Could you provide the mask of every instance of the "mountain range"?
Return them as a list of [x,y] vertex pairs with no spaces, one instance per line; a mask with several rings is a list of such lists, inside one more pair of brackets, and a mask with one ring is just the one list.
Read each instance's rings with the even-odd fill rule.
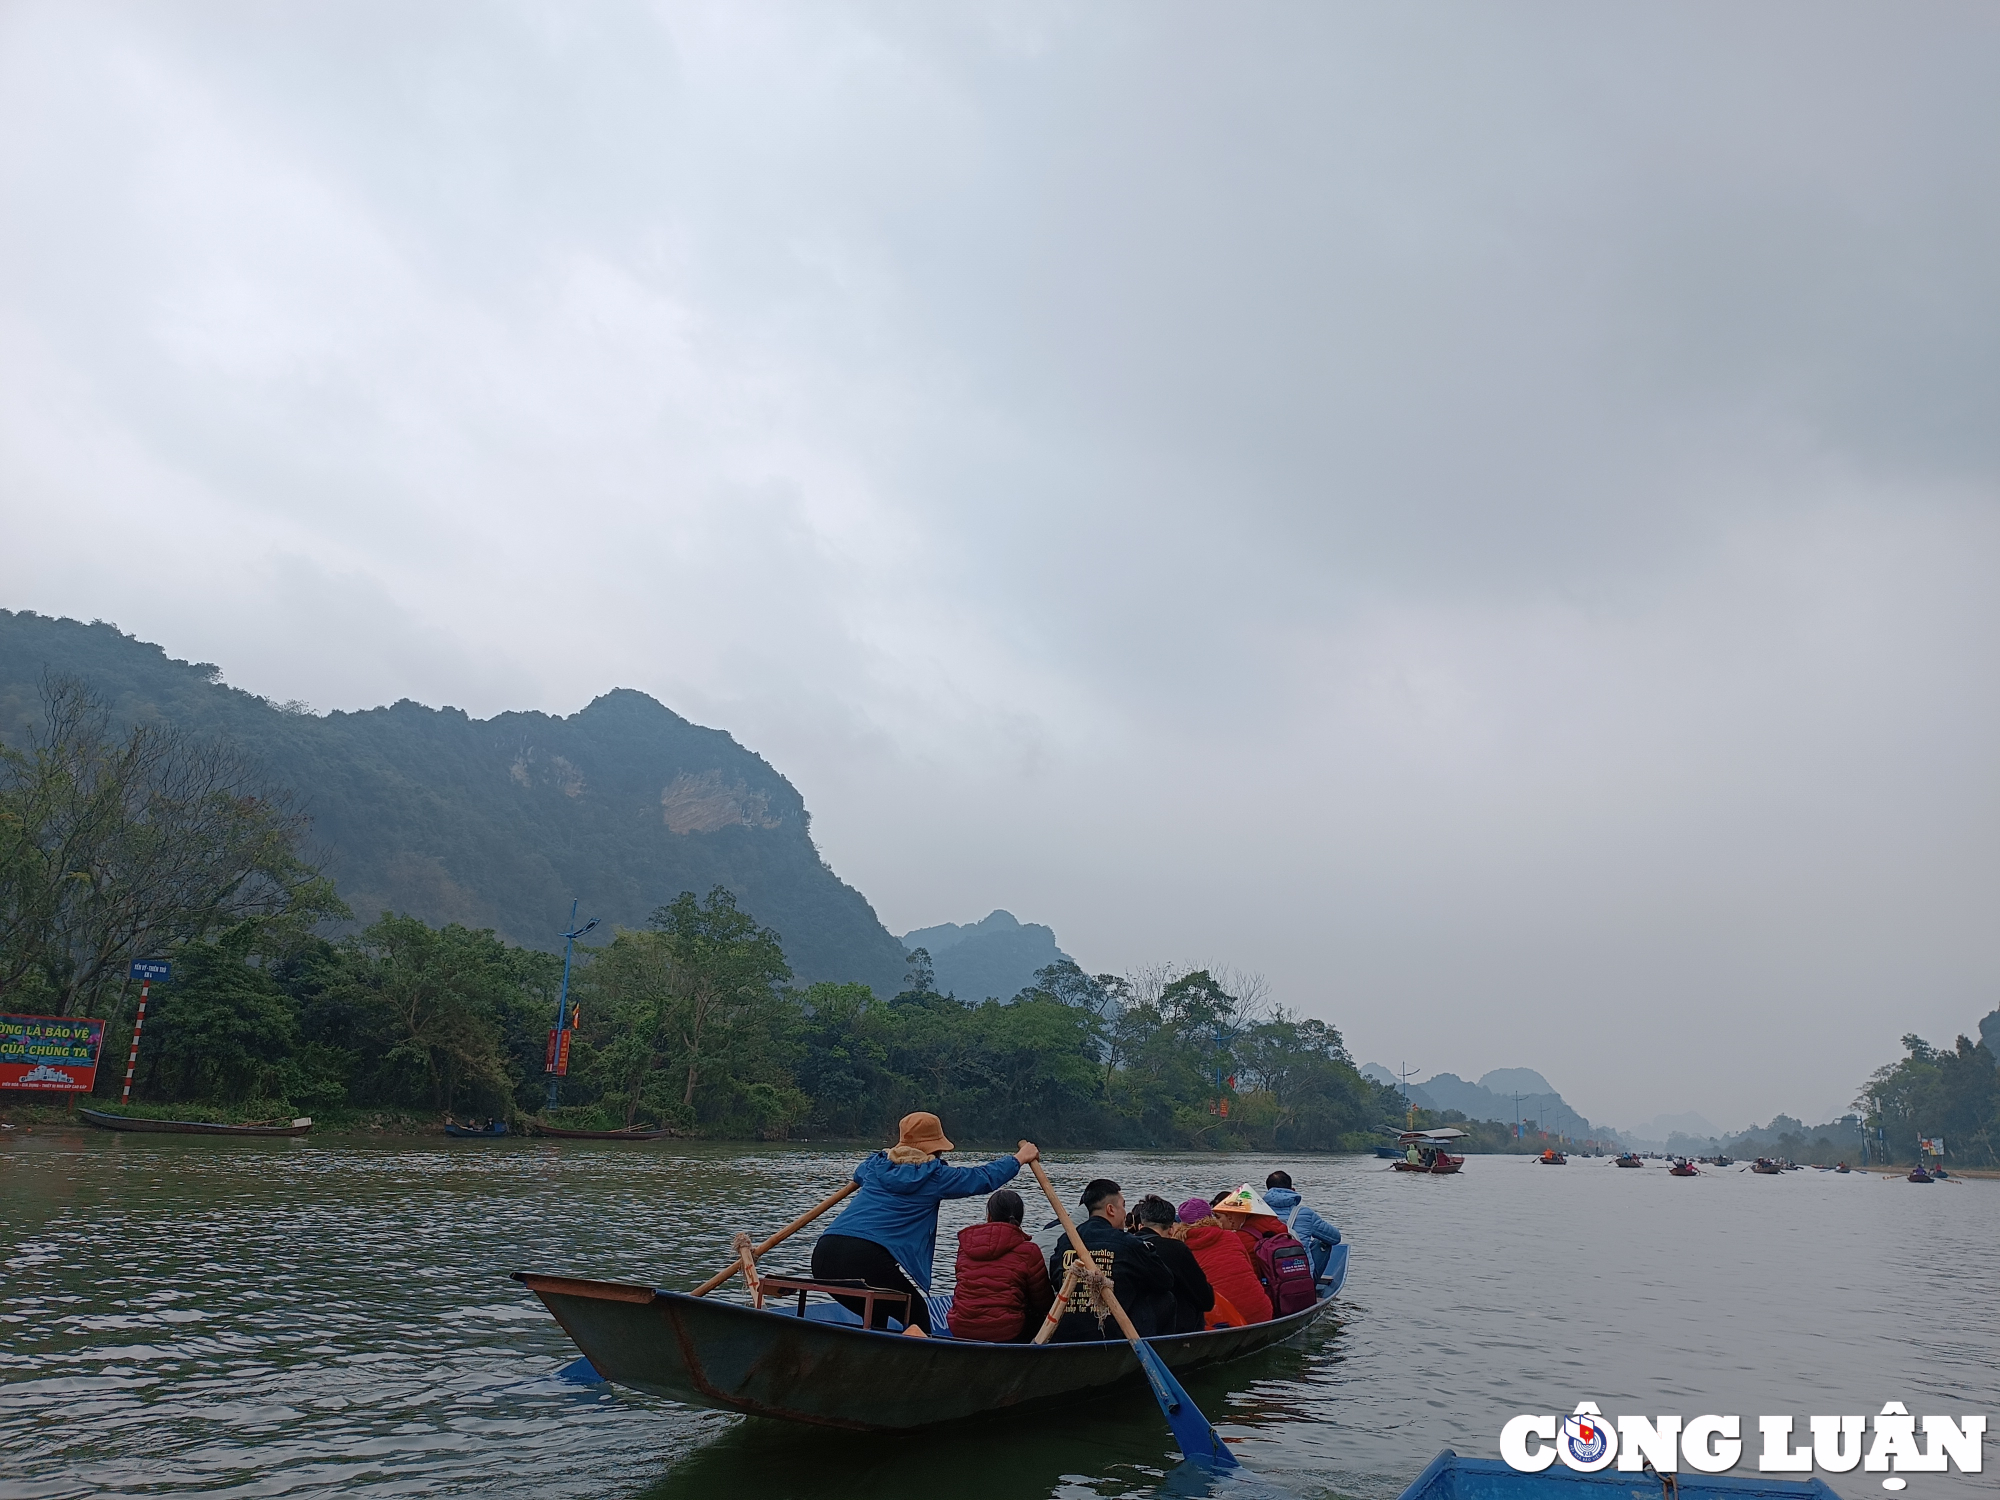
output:
[[901,988],[908,955],[859,891],[841,881],[818,853],[803,798],[784,776],[725,732],[695,725],[641,692],[618,688],[568,716],[513,711],[487,719],[406,701],[358,712],[309,713],[227,686],[215,665],[177,660],[113,626],[0,610],[0,742],[21,747],[33,733],[46,676],[79,678],[99,697],[117,727],[147,721],[236,744],[276,786],[290,788],[312,820],[312,849],[361,923],[391,909],[426,919],[489,928],[520,946],[558,948],[572,901],[609,925],[635,927],[682,891],[727,886],[743,907],[779,933],[796,981],[860,981],[886,996]]
[[[1593,1124],[1567,1104],[1542,1075],[1532,1069],[1510,1068],[1488,1071],[1474,1084],[1447,1072],[1407,1086],[1407,1096],[1419,1107],[1435,1111],[1456,1110],[1470,1119],[1522,1123],[1524,1131],[1542,1131],[1583,1139],[1613,1139],[1616,1132]],[[1401,1089],[1406,1088],[1396,1075],[1378,1062],[1362,1066],[1363,1077]]]
[[1057,946],[1053,930],[1045,925],[1019,922],[1010,912],[997,909],[979,922],[964,924],[946,923],[909,932],[901,939],[907,950],[925,949],[932,958],[935,984],[940,993],[953,994],[960,1000],[1009,999],[1033,983],[1035,974],[1045,966],[1070,957]]

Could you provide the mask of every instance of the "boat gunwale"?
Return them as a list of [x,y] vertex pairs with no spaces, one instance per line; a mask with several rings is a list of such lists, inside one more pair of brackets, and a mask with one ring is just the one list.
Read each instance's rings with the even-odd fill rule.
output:
[[[544,1285],[555,1295],[641,1305],[697,1305],[708,1311],[721,1310],[753,1317],[778,1317],[820,1332],[886,1340],[907,1348],[905,1334],[800,1318],[794,1312],[768,1307],[762,1309],[647,1285],[518,1270],[508,1275],[539,1296]],[[1184,1346],[1192,1341],[1243,1334],[1253,1329],[1266,1331],[1245,1354],[1280,1344],[1304,1331],[1330,1310],[1338,1294],[1321,1298],[1307,1309],[1256,1323],[1204,1329],[1197,1332],[1147,1336],[1146,1343]],[[924,1341],[925,1350],[953,1349],[974,1354],[1004,1351],[1026,1356],[1044,1356],[1069,1350],[1091,1350],[1125,1345],[1125,1339],[1117,1335],[1100,1340],[1053,1342],[1037,1345],[937,1338]],[[1269,1336],[1270,1332],[1287,1323],[1295,1325],[1281,1335]]]

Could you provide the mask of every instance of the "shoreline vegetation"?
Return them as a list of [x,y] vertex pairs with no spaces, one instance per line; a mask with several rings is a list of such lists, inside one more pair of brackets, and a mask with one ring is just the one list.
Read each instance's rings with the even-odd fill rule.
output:
[[[121,733],[84,683],[46,682],[42,725],[25,749],[0,744],[0,1011],[106,1019],[93,1107],[116,1106],[138,998],[125,972],[133,959],[171,959],[173,982],[155,987],[142,1038],[132,1114],[230,1123],[309,1115],[323,1133],[380,1133],[391,1120],[434,1131],[445,1116],[531,1125],[545,1110],[544,1062],[562,975],[560,956],[503,942],[493,931],[385,911],[362,928],[308,850],[309,820],[235,748],[143,722]],[[969,1002],[939,991],[928,952],[913,949],[902,989],[886,999],[863,983],[796,983],[780,937],[719,884],[702,897],[685,890],[600,946],[579,949],[570,991],[571,1065],[547,1124],[574,1129],[664,1128],[679,1136],[723,1140],[878,1142],[913,1108],[940,1112],[964,1140],[1034,1139],[1052,1148],[1364,1152],[1405,1127],[1407,1103],[1395,1088],[1361,1076],[1335,1027],[1271,1003],[1258,979],[1169,967],[1094,976],[1064,958],[1010,999]],[[1734,1154],[1782,1154],[1806,1163],[1852,1156],[1864,1124],[1877,1162],[1914,1159],[1918,1134],[1947,1137],[1954,1165],[1999,1166],[2000,1078],[1987,1040],[1938,1049],[1908,1035],[1905,1059],[1878,1070],[1863,1089],[1854,1145],[1805,1132],[1724,1144]],[[1533,1154],[1554,1139],[1447,1111],[1416,1110],[1417,1128],[1458,1125],[1471,1152]],[[0,1093],[0,1117],[38,1121],[68,1105],[13,1091]]]

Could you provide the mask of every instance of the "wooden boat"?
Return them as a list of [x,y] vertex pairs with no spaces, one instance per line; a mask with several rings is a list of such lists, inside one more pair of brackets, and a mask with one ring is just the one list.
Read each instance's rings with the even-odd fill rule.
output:
[[[1397,1171],[1445,1175],[1456,1173],[1463,1168],[1465,1157],[1451,1155],[1446,1149],[1450,1143],[1466,1136],[1467,1132],[1452,1127],[1423,1131],[1410,1130],[1401,1134],[1397,1140],[1402,1154],[1393,1169]],[[1409,1152],[1416,1151],[1416,1160],[1410,1160]]]
[[[1663,1487],[1658,1475],[1621,1472],[1614,1468],[1586,1474],[1557,1463],[1538,1473],[1517,1472],[1498,1459],[1467,1459],[1445,1448],[1401,1495],[1400,1500],[1660,1500]],[[1801,1480],[1704,1474],[1684,1471],[1674,1477],[1665,1494],[1703,1500],[1837,1500],[1836,1492],[1817,1476]]]
[[1669,1175],[1680,1177],[1689,1177],[1700,1175],[1698,1168],[1690,1161],[1684,1159],[1675,1162],[1669,1169]]
[[[864,1431],[904,1431],[1052,1403],[1070,1403],[1145,1383],[1138,1360],[1124,1340],[1037,1346],[916,1338],[800,1318],[788,1305],[763,1309],[640,1285],[522,1272],[513,1275],[540,1298],[599,1374],[612,1383],[686,1404],[816,1425]],[[1267,1323],[1149,1339],[1149,1344],[1176,1373],[1238,1360],[1298,1336],[1327,1314],[1333,1303],[1329,1296],[1306,1310]]]
[[1643,1161],[1636,1153],[1626,1152],[1615,1159],[1614,1165],[1621,1168],[1643,1168]]
[[1751,1166],[1751,1171],[1756,1174],[1763,1175],[1778,1175],[1784,1171],[1784,1167],[1774,1160],[1759,1157]]
[[566,1139],[579,1139],[625,1141],[650,1141],[660,1139],[671,1133],[665,1128],[649,1130],[635,1129],[607,1131],[594,1131],[563,1129],[537,1123],[532,1127],[535,1135]]
[[1550,1148],[1541,1153],[1537,1159],[1540,1164],[1562,1165],[1567,1163],[1567,1156],[1554,1148]]
[[78,1113],[92,1126],[113,1131],[139,1133],[164,1133],[231,1136],[294,1137],[305,1135],[312,1127],[312,1119],[304,1117],[285,1122],[276,1121],[237,1125],[144,1118],[79,1108]]
[[493,1121],[488,1126],[477,1128],[462,1126],[448,1120],[444,1126],[444,1132],[447,1136],[464,1139],[495,1139],[506,1135],[508,1131],[505,1121]]

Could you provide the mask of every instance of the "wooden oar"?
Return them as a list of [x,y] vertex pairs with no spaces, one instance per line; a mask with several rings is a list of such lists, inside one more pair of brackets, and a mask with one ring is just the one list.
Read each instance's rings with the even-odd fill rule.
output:
[[[754,1254],[760,1257],[858,1190],[859,1183],[851,1181],[817,1205],[754,1247]],[[693,1290],[692,1296],[703,1296],[730,1280],[742,1270],[744,1262],[740,1256],[736,1261]]]
[[[1145,1342],[1118,1301],[1107,1272],[1103,1289],[1104,1299],[1138,1359],[1185,1459],[1213,1469],[1236,1469],[1240,1463],[1152,1348]],[[1057,1196],[1038,1160],[1029,1163],[1074,1250],[1079,1266],[1086,1271],[1096,1264],[1069,1214]]]

